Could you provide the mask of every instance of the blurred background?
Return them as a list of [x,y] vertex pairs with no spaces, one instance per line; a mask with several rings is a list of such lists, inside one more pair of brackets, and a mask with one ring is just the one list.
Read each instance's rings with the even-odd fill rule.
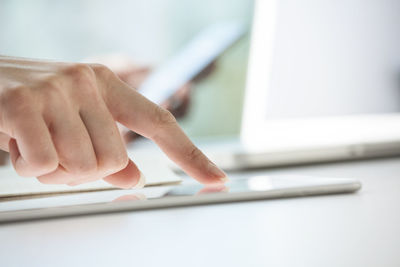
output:
[[[236,21],[250,28],[253,9],[253,1],[243,0],[198,0],[194,1],[180,0],[150,0],[142,1],[116,0],[112,1],[100,0],[76,0],[64,1],[42,0],[31,1],[27,0],[0,0],[0,54],[12,56],[55,60],[60,61],[81,61],[88,58],[118,54],[123,55],[136,66],[157,67],[172,57],[203,29],[215,23],[226,21]],[[204,78],[191,85],[191,103],[186,115],[180,119],[180,123],[188,134],[194,137],[235,135],[239,133],[249,45],[249,34],[247,34],[220,56],[211,72]]]

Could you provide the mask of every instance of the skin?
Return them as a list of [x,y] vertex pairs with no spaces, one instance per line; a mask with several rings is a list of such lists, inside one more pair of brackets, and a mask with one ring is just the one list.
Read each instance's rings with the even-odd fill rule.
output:
[[72,185],[102,179],[118,187],[131,188],[138,184],[141,173],[133,161],[128,158],[126,150],[116,124],[118,122],[135,132],[153,141],[176,163],[188,174],[204,184],[224,183],[227,176],[214,164],[192,143],[179,126],[171,113],[148,100],[116,76],[113,72],[104,65],[52,62],[0,56],[0,148],[9,152],[12,163],[17,173],[22,176],[37,177],[40,182],[47,184],[68,184]]
[[[109,55],[87,59],[88,62],[91,61],[103,64],[109,68],[123,81],[133,88],[138,89],[146,78],[150,75],[153,69],[149,66],[136,64],[130,59],[128,55],[120,55]],[[191,83],[186,83],[177,90],[171,97],[160,104],[160,106],[170,111],[176,118],[180,118],[184,117],[188,110],[190,105],[191,88],[192,89]],[[119,124],[119,130],[126,144],[135,140],[138,136],[138,135]]]

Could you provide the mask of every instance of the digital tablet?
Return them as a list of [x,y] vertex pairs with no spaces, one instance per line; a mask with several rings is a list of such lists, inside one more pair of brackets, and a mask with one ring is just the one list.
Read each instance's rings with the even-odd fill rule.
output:
[[355,180],[349,179],[325,178],[298,176],[255,176],[249,178],[235,179],[224,185],[203,186],[199,184],[188,184],[164,186],[156,186],[133,190],[114,190],[51,196],[37,198],[6,201],[0,202],[0,222],[5,222],[66,216],[141,210],[173,207],[244,201],[308,196],[317,195],[355,192],[361,188],[361,183]]

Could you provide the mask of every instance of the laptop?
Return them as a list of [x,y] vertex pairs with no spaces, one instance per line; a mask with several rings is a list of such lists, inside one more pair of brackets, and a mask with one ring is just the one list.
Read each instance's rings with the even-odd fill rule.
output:
[[400,155],[400,15],[400,2],[387,0],[366,2],[356,0],[336,1],[255,0],[247,78],[240,136],[240,141],[235,140],[215,143],[199,144],[208,155],[221,167],[228,170],[248,168],[356,159],[385,156]]

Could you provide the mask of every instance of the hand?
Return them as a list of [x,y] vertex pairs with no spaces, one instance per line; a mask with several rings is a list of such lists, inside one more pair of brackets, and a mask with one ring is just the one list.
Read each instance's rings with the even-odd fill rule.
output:
[[101,179],[121,188],[130,188],[138,184],[143,184],[141,173],[133,161],[129,159],[116,125],[117,121],[137,133],[152,140],[189,175],[206,184],[225,182],[226,175],[219,169],[197,148],[193,144],[183,132],[171,113],[153,103],[131,88],[106,67],[98,64],[85,64],[50,62],[6,57],[0,55],[0,148],[10,152],[10,157],[16,172],[22,176],[37,176],[41,183],[76,184]]
[[[146,78],[149,76],[153,69],[152,67],[138,64],[131,60],[129,56],[121,54],[112,54],[103,56],[88,58],[87,61],[103,64],[109,68],[123,81],[133,88],[138,89]],[[161,105],[164,108],[170,111],[176,118],[180,118],[186,115],[190,102],[192,88],[191,83],[186,83],[173,94],[170,98],[165,100]],[[199,80],[205,76],[203,71],[195,80]],[[211,68],[207,68],[208,71]]]
[[[105,65],[109,68],[123,81],[133,88],[138,89],[146,78],[150,75],[152,68],[148,66],[135,64],[127,55],[112,54],[110,55],[100,56],[86,59],[85,61],[101,63]],[[186,83],[180,88],[170,97],[163,102],[160,106],[170,111],[177,119],[184,117],[188,111],[190,105],[192,88],[191,83]],[[135,140],[139,136],[127,128],[119,124],[118,127],[125,143],[129,143]]]

